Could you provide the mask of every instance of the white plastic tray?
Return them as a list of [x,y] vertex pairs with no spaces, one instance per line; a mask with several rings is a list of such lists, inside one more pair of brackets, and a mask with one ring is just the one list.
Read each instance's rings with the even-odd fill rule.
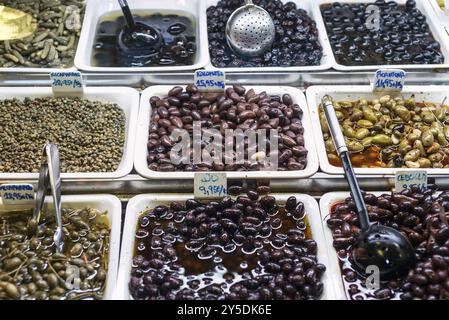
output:
[[[311,18],[316,21],[319,34],[319,40],[323,50],[323,56],[320,65],[316,66],[279,67],[253,67],[231,68],[219,68],[226,72],[233,72],[248,73],[260,71],[263,72],[276,72],[289,71],[298,72],[319,71],[331,69],[335,62],[331,47],[327,37],[327,34],[323,23],[317,19],[322,16],[320,12],[314,5],[314,0],[292,0],[297,6],[299,8],[306,10]],[[206,12],[207,8],[218,3],[218,0],[203,0],[201,6],[201,17],[207,21]],[[207,69],[216,69],[210,62],[210,56],[208,48],[208,35],[206,29],[205,37],[205,41],[207,41],[207,55],[209,63]],[[283,4],[288,2],[286,0],[282,0]]]
[[[342,71],[359,71],[374,70],[384,68],[414,69],[412,70],[423,69],[428,69],[449,68],[449,48],[448,46],[449,38],[442,25],[440,20],[428,0],[417,0],[416,3],[417,8],[426,16],[429,26],[434,37],[441,45],[441,50],[446,62],[437,65],[433,64],[423,65],[425,64],[417,65],[413,64],[399,65],[379,65],[357,66],[348,66],[339,64],[336,60],[335,56],[331,53],[334,57],[333,59],[335,63],[333,67],[337,70]],[[343,0],[342,3],[370,3],[374,4],[374,0]],[[315,0],[315,9],[320,11],[320,5],[331,3],[334,1],[326,0]],[[321,13],[317,19],[317,23],[324,26],[324,20]],[[405,4],[406,0],[396,0],[400,4]]]
[[[131,267],[134,252],[135,236],[138,218],[143,211],[163,203],[169,203],[173,201],[183,201],[193,198],[193,195],[181,194],[175,195],[140,195],[135,197],[130,200],[127,207],[120,260],[119,273],[115,299],[125,300],[132,299],[129,292],[128,284],[130,279]],[[327,250],[323,233],[322,225],[320,220],[318,203],[310,195],[292,194],[300,201],[304,203],[305,209],[311,228],[313,239],[317,242],[318,248],[318,262],[325,265],[327,269],[322,279],[324,286],[324,291],[321,300],[335,300],[334,288],[331,279],[337,276],[331,274],[332,270],[336,267],[330,268],[327,255]],[[282,194],[273,194],[278,201],[284,202],[292,195]]]
[[171,12],[175,13],[184,12],[190,14],[195,18],[197,34],[197,51],[194,65],[180,66],[154,67],[130,68],[132,67],[94,67],[91,63],[93,45],[98,22],[100,17],[109,12],[114,11],[120,10],[117,0],[89,0],[86,9],[86,13],[77,53],[75,59],[75,65],[78,69],[91,72],[156,72],[169,71],[173,72],[180,71],[195,70],[203,67],[208,63],[208,58],[207,54],[208,50],[206,39],[207,39],[207,29],[205,16],[199,16],[200,0],[191,0],[187,1],[183,0],[158,1],[136,0],[128,0],[129,5],[132,10],[152,10],[165,13]]
[[[116,286],[120,248],[121,216],[121,202],[117,197],[110,195],[70,195],[66,196],[62,196],[62,207],[67,208],[82,209],[88,207],[94,208],[103,211],[107,211],[111,229],[109,248],[109,255],[107,275],[106,286],[103,298],[105,300],[111,300],[115,291]],[[45,202],[51,206],[52,208],[53,204],[51,197],[47,197]],[[0,212],[4,207],[0,199]]]
[[[304,94],[298,89],[290,87],[270,86],[247,86],[248,89],[252,88],[258,93],[265,91],[270,95],[277,95],[290,94],[294,102],[298,104],[302,109],[304,113],[302,121],[304,129],[305,148],[308,150],[308,160],[306,168],[300,171],[259,171],[237,172],[227,172],[227,178],[246,178],[250,179],[263,178],[303,178],[310,177],[318,171],[318,157],[317,157],[309,114]],[[135,170],[144,177],[151,179],[194,179],[194,172],[163,172],[153,171],[148,168],[147,157],[147,147],[149,132],[151,108],[149,101],[152,96],[166,97],[169,91],[174,86],[153,86],[146,89],[142,92],[136,139],[136,145],[134,161]]]
[[[72,60],[72,66],[65,68],[50,68],[40,67],[34,68],[22,67],[6,68],[0,67],[0,73],[25,73],[32,74],[41,73],[39,74],[45,73],[49,74],[53,72],[68,71],[76,71],[75,64],[74,60],[73,62]],[[79,40],[76,49],[76,53],[77,53],[80,42],[80,38]],[[82,21],[83,25],[85,20],[86,14],[85,14]],[[97,0],[85,0],[86,2],[89,1],[99,1]]]
[[[383,95],[381,94],[373,94],[371,86],[310,86],[306,92],[309,109],[311,115],[313,128],[316,138],[316,144],[321,170],[329,174],[344,174],[343,168],[330,165],[326,151],[321,126],[319,119],[318,108],[323,97],[328,94],[336,100],[356,100],[360,98],[372,99]],[[449,97],[449,86],[405,86],[403,90],[403,97],[409,97],[414,94],[416,101],[426,101],[440,103],[447,97]],[[413,170],[406,168],[354,168],[355,173],[361,175],[379,174],[386,175],[394,175],[396,171]],[[449,169],[425,169],[429,174],[436,175],[443,175],[449,173]]]
[[[114,179],[124,177],[132,171],[133,167],[133,163],[134,141],[139,104],[139,94],[137,90],[131,88],[121,87],[86,87],[83,94],[79,97],[91,100],[96,100],[104,102],[115,103],[122,108],[125,113],[126,119],[126,131],[125,142],[122,160],[118,168],[115,172],[80,173],[61,173],[62,179]],[[4,87],[0,89],[0,100],[16,98],[22,100],[27,97],[34,98],[53,96],[51,87]],[[39,173],[0,173],[0,180],[27,180],[38,179]]]

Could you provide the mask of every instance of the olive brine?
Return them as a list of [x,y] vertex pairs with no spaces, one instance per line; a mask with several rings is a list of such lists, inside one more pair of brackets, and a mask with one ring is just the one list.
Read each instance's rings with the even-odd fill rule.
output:
[[172,12],[164,14],[148,11],[136,10],[134,12],[136,21],[144,23],[160,31],[163,41],[163,45],[159,48],[124,48],[118,44],[120,32],[126,24],[125,20],[121,12],[116,12],[108,13],[101,17],[98,24],[95,37],[92,60],[92,65],[99,67],[143,67],[166,66],[181,66],[194,64],[197,50],[196,37],[196,23],[194,18],[187,13]]

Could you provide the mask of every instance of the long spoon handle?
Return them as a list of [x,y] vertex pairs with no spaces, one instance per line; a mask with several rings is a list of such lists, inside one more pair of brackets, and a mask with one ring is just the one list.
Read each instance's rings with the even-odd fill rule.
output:
[[46,150],[48,166],[49,174],[50,185],[54,204],[56,217],[57,227],[56,231],[54,235],[54,241],[56,245],[57,252],[62,252],[64,241],[64,236],[62,228],[62,218],[61,195],[61,186],[60,167],[60,163],[59,154],[57,146],[52,144],[48,144],[45,148]]
[[329,96],[325,96],[322,100],[323,107],[329,126],[330,131],[338,154],[341,159],[345,176],[350,188],[351,195],[355,203],[361,229],[364,231],[368,229],[370,225],[369,216],[360,187],[357,181],[350,158],[348,149],[345,142],[343,133],[342,133],[338,119],[336,115],[332,100]]
[[126,0],[118,0],[118,1],[123,13],[129,29],[131,30],[135,29],[135,22],[132,14],[128,4]]

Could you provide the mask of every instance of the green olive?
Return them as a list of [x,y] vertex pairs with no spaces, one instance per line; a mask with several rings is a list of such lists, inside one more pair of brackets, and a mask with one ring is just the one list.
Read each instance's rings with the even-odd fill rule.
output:
[[440,145],[438,143],[434,143],[426,150],[428,154],[431,154],[439,152],[440,148]]
[[368,128],[368,129],[373,127],[373,123],[371,121],[362,119],[362,120],[357,121],[357,125],[362,128]]
[[444,108],[437,108],[434,113],[436,118],[440,121],[444,121],[444,119],[446,115],[446,109]]
[[367,137],[370,133],[370,131],[369,130],[365,128],[361,128],[356,131],[355,137],[360,140],[362,140]]
[[421,156],[425,156],[426,154],[426,152],[423,144],[420,140],[416,140],[413,145],[414,149],[418,149],[420,152]]
[[364,150],[364,146],[360,142],[354,141],[349,141],[349,143],[347,143],[348,149],[349,151],[354,152],[360,152]]
[[406,139],[411,143],[413,143],[417,140],[420,139],[420,135],[413,133],[409,133],[411,134],[407,135]]
[[429,155],[428,158],[433,164],[440,162],[443,160],[443,155],[440,153],[436,153]]
[[419,158],[421,153],[420,152],[418,149],[413,149],[408,152],[407,153],[404,157],[404,161],[410,161],[414,162],[415,161]]
[[393,110],[394,110],[395,114],[400,117],[400,118],[406,122],[410,121],[411,117],[411,112],[405,107],[401,105],[396,105]]
[[448,142],[446,139],[446,138],[443,132],[441,131],[440,131],[437,136],[437,139],[440,145],[444,147],[448,146],[449,143]]
[[378,119],[374,111],[371,109],[367,107],[363,109],[363,115],[365,119],[373,123],[377,122]]
[[393,144],[391,137],[384,134],[379,134],[372,137],[372,143],[378,145],[384,146],[388,146]]
[[350,117],[350,121],[355,122],[359,121],[359,120],[363,119],[364,113],[360,110],[357,109],[353,111]]
[[418,163],[421,169],[422,168],[431,168],[432,166],[432,164],[430,160],[426,158],[420,158],[418,159]]
[[425,122],[430,124],[431,123],[435,121],[435,117],[433,113],[429,111],[423,111],[421,114],[422,120]]
[[445,125],[443,129],[443,133],[446,139],[449,139],[449,126],[447,125]]
[[356,136],[356,131],[350,126],[344,125],[343,127],[343,131],[344,135],[348,138],[355,138]]
[[336,151],[336,149],[334,143],[332,139],[329,139],[325,141],[325,145],[326,151],[332,153]]
[[416,161],[405,161],[406,166],[409,168],[420,168],[420,164]]
[[430,147],[434,142],[434,136],[430,130],[427,130],[422,133],[421,139],[423,146],[428,147]]
[[409,109],[414,109],[416,105],[415,102],[416,101],[412,98],[408,98],[410,99],[405,99],[404,102],[404,106],[408,108]]

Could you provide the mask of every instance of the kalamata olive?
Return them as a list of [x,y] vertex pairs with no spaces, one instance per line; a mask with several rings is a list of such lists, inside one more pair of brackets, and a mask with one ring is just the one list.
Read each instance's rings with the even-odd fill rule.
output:
[[296,197],[292,196],[293,197],[289,197],[286,202],[285,208],[287,211],[291,211],[294,210],[297,204],[297,202]]

